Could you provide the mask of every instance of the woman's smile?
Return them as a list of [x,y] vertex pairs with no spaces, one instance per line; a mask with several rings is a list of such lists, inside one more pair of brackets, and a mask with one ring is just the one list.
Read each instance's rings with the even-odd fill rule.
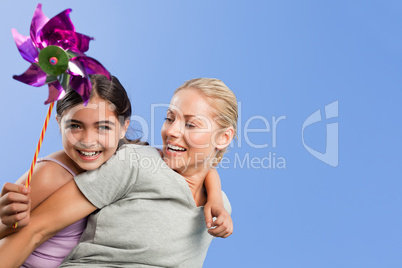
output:
[[164,159],[169,167],[177,171],[185,171],[192,172],[204,168],[207,163],[214,157],[216,151],[215,144],[216,133],[219,129],[213,117],[212,109],[206,98],[196,91],[190,88],[180,91],[173,96],[170,106],[168,110],[166,120],[161,131],[163,142],[163,147]]

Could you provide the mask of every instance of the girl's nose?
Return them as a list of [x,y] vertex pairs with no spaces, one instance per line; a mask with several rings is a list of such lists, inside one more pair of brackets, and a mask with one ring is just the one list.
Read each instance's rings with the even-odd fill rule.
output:
[[96,146],[97,142],[97,133],[92,132],[93,131],[88,131],[84,131],[82,136],[80,140],[80,144],[85,147],[89,147],[88,148]]

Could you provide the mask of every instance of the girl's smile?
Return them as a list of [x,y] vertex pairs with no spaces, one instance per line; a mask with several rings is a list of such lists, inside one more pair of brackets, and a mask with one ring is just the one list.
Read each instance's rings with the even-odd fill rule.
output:
[[125,128],[121,126],[112,106],[109,102],[97,96],[93,96],[85,107],[83,104],[78,105],[71,109],[66,111],[59,120],[63,143],[67,155],[83,170],[92,170],[97,168],[109,159],[117,149],[120,139],[124,137],[125,133]]

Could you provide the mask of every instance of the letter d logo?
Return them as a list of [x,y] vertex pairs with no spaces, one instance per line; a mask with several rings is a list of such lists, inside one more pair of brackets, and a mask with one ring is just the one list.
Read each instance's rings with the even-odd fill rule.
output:
[[[318,159],[323,162],[333,167],[338,167],[338,123],[330,123],[326,125],[326,133],[327,131],[326,140],[326,149],[325,153],[318,152],[307,145],[304,140],[304,129],[308,126],[318,122],[322,121],[321,115],[321,111],[317,110],[307,118],[303,124],[302,129],[302,140],[304,148],[311,154]],[[338,117],[338,100],[325,106],[325,118],[328,119]]]

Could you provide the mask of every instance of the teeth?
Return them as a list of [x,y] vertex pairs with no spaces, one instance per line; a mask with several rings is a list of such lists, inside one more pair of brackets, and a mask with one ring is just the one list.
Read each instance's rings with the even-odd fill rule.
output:
[[99,154],[101,152],[97,151],[89,152],[83,151],[79,151],[80,154],[86,156],[94,156]]
[[167,146],[169,149],[181,151],[184,151],[187,150],[181,147],[169,144]]

